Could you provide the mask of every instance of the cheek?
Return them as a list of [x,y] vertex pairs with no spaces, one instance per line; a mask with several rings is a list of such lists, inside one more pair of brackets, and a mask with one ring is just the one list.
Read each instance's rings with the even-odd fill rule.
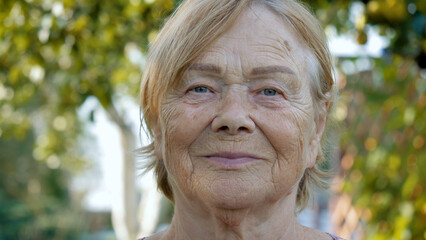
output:
[[187,104],[183,102],[178,102],[180,103],[169,104],[165,106],[163,112],[164,120],[164,124],[166,132],[165,135],[169,137],[170,142],[175,143],[185,144],[191,143],[200,135],[202,131],[208,127],[211,121],[211,117],[214,109],[213,107],[203,106],[199,106]]
[[303,125],[304,119],[300,119],[294,116],[296,115],[289,110],[282,109],[275,111],[259,111],[256,117],[256,125],[260,128],[276,151],[277,153],[288,157],[287,161],[293,160],[298,154],[298,150],[301,146],[300,147],[300,143],[303,138]]
[[281,110],[276,111],[259,112],[259,118],[257,124],[268,139],[275,150],[277,155],[271,169],[272,177],[276,189],[281,192],[296,184],[303,173],[305,168],[305,150],[308,146],[305,138],[308,119],[305,115],[298,115],[292,110]]
[[184,179],[188,178],[193,169],[193,165],[188,150],[191,145],[209,125],[210,121],[211,111],[208,110],[215,108],[210,108],[195,106],[180,102],[178,103],[170,103],[163,107],[162,112],[164,121],[163,126],[164,126],[162,135],[164,140],[163,153],[165,150],[165,164],[172,177],[182,176]]

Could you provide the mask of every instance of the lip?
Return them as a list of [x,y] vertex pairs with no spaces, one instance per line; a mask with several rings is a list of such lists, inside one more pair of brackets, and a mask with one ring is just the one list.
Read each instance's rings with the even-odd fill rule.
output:
[[221,167],[230,168],[242,167],[242,166],[261,160],[261,159],[253,155],[244,153],[238,153],[224,152],[222,153],[218,153],[206,156],[208,160],[209,160],[221,166]]

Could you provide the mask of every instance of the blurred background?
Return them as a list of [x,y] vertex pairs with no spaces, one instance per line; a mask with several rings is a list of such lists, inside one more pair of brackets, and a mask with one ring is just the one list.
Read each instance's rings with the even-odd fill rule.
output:
[[[172,205],[158,193],[151,174],[142,175],[138,167],[144,159],[135,155],[133,150],[149,142],[140,126],[140,117],[138,103],[138,88],[149,42],[154,39],[160,27],[179,1],[165,0],[1,0],[0,5],[0,239],[131,239],[148,235],[167,226],[173,211]],[[426,0],[367,0],[361,1],[317,0],[307,2],[323,25],[335,60],[336,76],[340,92],[339,101],[332,116],[336,122],[329,133],[331,145],[329,166],[338,168],[330,191],[318,192],[316,203],[302,213],[299,218],[302,223],[322,230],[336,233],[348,239],[426,239],[426,150],[425,146],[426,130]]]

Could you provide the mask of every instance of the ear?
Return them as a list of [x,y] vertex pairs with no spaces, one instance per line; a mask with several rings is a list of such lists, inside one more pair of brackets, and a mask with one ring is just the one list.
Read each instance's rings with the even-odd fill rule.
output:
[[315,124],[310,141],[309,146],[309,152],[307,164],[307,168],[311,168],[316,164],[319,153],[320,155],[321,147],[321,139],[324,132],[325,127],[327,119],[327,115],[329,104],[329,102],[324,102],[319,104],[318,115],[319,116],[314,117]]

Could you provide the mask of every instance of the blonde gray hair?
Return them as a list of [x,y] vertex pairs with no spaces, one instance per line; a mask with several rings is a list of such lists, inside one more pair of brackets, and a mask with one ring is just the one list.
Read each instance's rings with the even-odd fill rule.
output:
[[[164,193],[166,197],[173,201],[173,192],[168,179],[168,174],[162,159],[158,158],[155,152],[156,136],[152,129],[153,125],[161,122],[161,107],[168,91],[178,84],[187,66],[202,53],[205,48],[229,28],[243,10],[253,4],[262,4],[283,18],[294,30],[309,52],[308,63],[310,67],[310,84],[315,116],[318,120],[319,114],[327,114],[330,110],[335,94],[335,85],[332,72],[332,62],[321,25],[305,6],[294,0],[217,0],[213,1],[199,0],[185,0],[176,10],[166,23],[150,47],[147,57],[147,64],[143,76],[141,86],[141,111],[149,134],[152,138],[152,143],[139,150],[148,160],[144,166],[146,170],[154,170],[157,180],[159,189]],[[320,187],[325,188],[329,176],[328,172],[323,170],[320,165],[325,161],[321,150],[316,160],[315,166],[306,170],[299,184],[297,196],[297,205],[301,210],[306,206],[315,185]],[[325,101],[329,104],[328,108],[321,107]]]

